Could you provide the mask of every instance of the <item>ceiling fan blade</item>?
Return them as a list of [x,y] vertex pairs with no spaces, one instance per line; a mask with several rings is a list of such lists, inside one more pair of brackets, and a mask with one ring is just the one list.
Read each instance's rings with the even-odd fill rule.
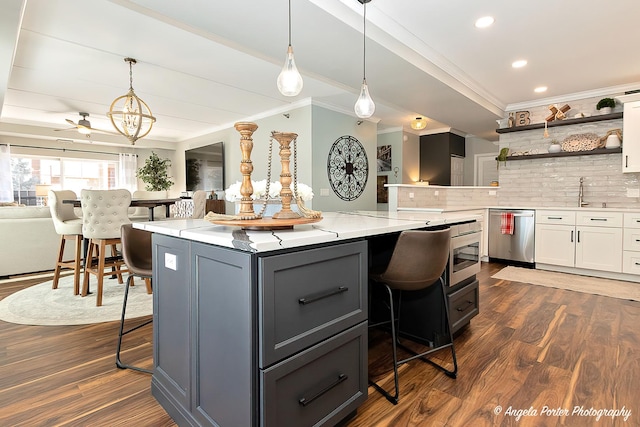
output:
[[69,119],[65,119],[67,123],[68,123],[73,126],[77,127],[77,124],[71,120]]
[[54,129],[54,131],[65,131],[76,130],[76,127],[72,127],[74,128],[57,129]]
[[119,133],[111,131],[104,130],[93,128],[92,127],[92,131],[98,133],[106,134],[111,135],[120,135]]

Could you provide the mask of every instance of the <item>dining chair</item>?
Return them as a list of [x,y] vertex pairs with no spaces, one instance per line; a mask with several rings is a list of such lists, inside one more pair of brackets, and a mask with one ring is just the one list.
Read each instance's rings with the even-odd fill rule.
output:
[[[370,328],[390,323],[391,331],[393,367],[394,375],[395,393],[392,395],[375,382],[370,380],[371,385],[394,404],[398,404],[399,394],[399,382],[398,367],[403,364],[415,359],[419,359],[430,364],[439,369],[452,378],[457,378],[457,361],[453,342],[446,295],[444,287],[443,275],[450,255],[450,229],[421,231],[415,230],[401,232],[392,253],[389,263],[382,272],[377,272],[374,265],[369,275],[374,284],[383,285],[386,289],[388,296],[388,307],[391,320],[372,324]],[[398,337],[397,329],[400,323],[400,297],[402,292],[425,291],[438,283],[441,287],[445,317],[450,342],[418,353],[402,345]],[[446,348],[450,348],[453,361],[453,369],[449,370],[424,356]],[[413,355],[398,361],[397,352],[398,345]],[[394,306],[398,306],[397,318],[394,312]],[[396,294],[398,302],[394,301],[394,290]]]
[[[128,216],[128,209],[131,202],[131,194],[127,189],[105,190],[81,190],[81,204],[83,216],[83,234],[89,241],[84,274],[82,296],[86,296],[88,292],[90,274],[96,275],[98,283],[96,305],[102,306],[103,282],[105,276],[117,275],[118,283],[123,284],[122,273],[127,272],[123,257],[118,254],[116,246],[121,243],[121,225],[130,223]],[[111,257],[106,256],[106,247],[111,246]]]
[[205,209],[206,211],[206,201],[207,195],[206,191],[202,190],[198,190],[193,193],[192,197],[193,203],[193,210],[192,219],[202,219],[206,214]]
[[152,322],[152,317],[142,323],[130,328],[125,331],[125,325],[126,309],[129,292],[129,289],[133,284],[134,277],[139,277],[144,279],[147,284],[147,293],[152,293],[152,246],[151,233],[147,231],[133,228],[132,224],[123,224],[121,227],[121,246],[123,259],[129,271],[129,275],[126,282],[116,353],[116,367],[123,369],[131,369],[152,374],[152,371],[132,365],[123,363],[120,357],[123,336],[140,328]]
[[[82,231],[82,218],[76,216],[73,205],[63,203],[63,200],[70,199],[72,200],[77,199],[76,193],[70,190],[49,190],[48,195],[49,206],[56,233],[60,235],[60,243],[54,271],[52,289],[57,289],[61,272],[63,268],[73,269],[74,275],[74,295],[78,295],[80,291],[79,287],[81,270],[83,236]],[[67,240],[74,241],[74,258],[70,260],[64,260],[65,251],[65,247]]]

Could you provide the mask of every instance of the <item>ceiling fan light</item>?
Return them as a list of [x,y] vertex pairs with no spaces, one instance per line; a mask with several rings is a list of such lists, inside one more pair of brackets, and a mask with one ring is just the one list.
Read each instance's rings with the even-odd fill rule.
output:
[[299,94],[303,87],[303,80],[295,64],[293,53],[293,49],[291,45],[288,46],[287,55],[283,68],[277,79],[277,86],[280,93],[286,96],[295,96]]
[[415,119],[411,121],[411,128],[415,130],[421,130],[425,128],[427,124],[427,120],[422,117],[416,117]]

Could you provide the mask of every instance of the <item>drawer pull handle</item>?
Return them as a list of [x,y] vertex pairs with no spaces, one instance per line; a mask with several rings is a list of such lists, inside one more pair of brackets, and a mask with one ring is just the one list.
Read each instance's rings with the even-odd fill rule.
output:
[[303,297],[298,300],[299,304],[304,305],[312,303],[328,297],[342,293],[348,291],[348,287],[344,286],[341,286],[336,289],[323,293],[308,297]]
[[635,265],[640,266],[640,263],[638,262],[634,262]]
[[308,399],[304,397],[299,399],[299,404],[304,407],[305,407],[321,396],[326,393],[339,384],[343,382],[348,379],[348,375],[342,373],[338,376],[337,380],[313,396]]
[[561,220],[564,218],[560,217],[548,217],[549,220]]
[[605,218],[590,218],[591,221],[605,221],[606,223],[607,219]]
[[640,242],[640,239],[635,239],[636,242]]
[[458,307],[457,310],[459,312],[461,312],[465,310],[472,304],[473,304],[473,301],[469,300],[465,301],[467,302],[466,306],[462,307]]

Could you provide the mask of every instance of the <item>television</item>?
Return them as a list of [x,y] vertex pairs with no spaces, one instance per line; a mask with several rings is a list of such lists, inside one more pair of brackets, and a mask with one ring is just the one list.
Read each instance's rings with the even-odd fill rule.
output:
[[212,144],[192,149],[185,151],[186,190],[189,191],[203,190],[208,192],[213,191],[222,191],[225,189],[224,176],[224,152],[223,141]]

